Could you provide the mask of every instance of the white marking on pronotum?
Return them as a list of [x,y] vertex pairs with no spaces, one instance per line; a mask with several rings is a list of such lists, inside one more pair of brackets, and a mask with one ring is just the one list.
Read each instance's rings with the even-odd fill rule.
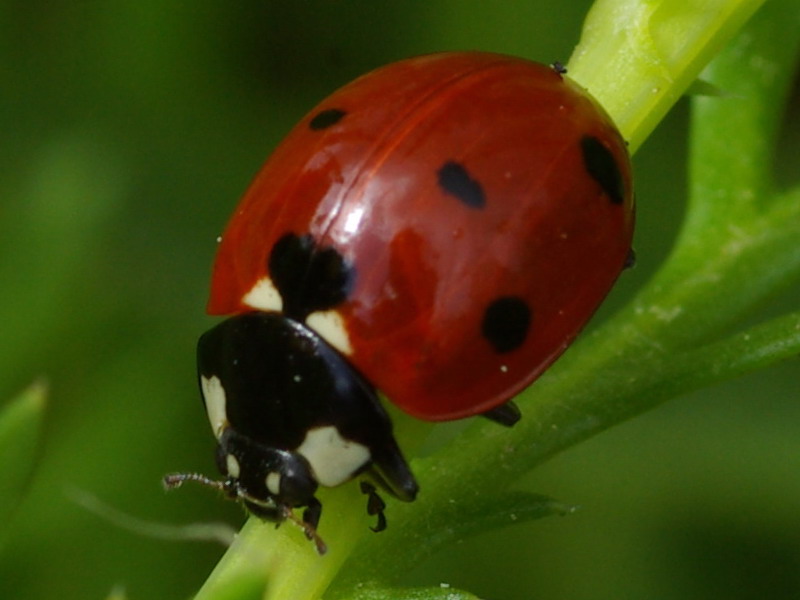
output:
[[267,488],[270,493],[276,496],[280,494],[280,485],[281,477],[280,473],[276,472],[270,472],[266,477],[265,483]]
[[228,425],[226,410],[226,396],[225,391],[219,378],[215,376],[208,378],[201,375],[201,386],[208,418],[214,434],[218,439],[223,431]]
[[229,476],[233,478],[238,479],[240,475],[240,466],[238,461],[233,454],[226,454],[226,469]]
[[269,277],[263,277],[257,281],[255,285],[245,295],[242,300],[244,304],[256,309],[266,311],[273,311],[278,312],[282,311],[283,305],[282,299],[279,292]]
[[350,479],[356,471],[365,465],[370,459],[370,452],[368,448],[356,442],[343,438],[335,426],[325,426],[309,430],[300,447],[296,451],[308,460],[314,473],[316,479],[322,486],[333,487],[339,485]]
[[346,328],[344,321],[340,314],[334,310],[317,311],[310,314],[306,320],[306,324],[326,341],[335,348],[345,355],[351,355],[353,351]]

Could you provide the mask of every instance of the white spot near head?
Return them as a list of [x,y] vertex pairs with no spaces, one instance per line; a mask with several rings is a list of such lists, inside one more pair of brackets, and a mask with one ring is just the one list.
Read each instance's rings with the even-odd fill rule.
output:
[[265,482],[267,488],[270,493],[276,496],[280,494],[280,487],[281,475],[277,472],[270,472],[267,476]]
[[229,476],[233,478],[238,479],[240,475],[240,466],[238,461],[235,456],[231,454],[226,454],[226,469]]
[[313,330],[332,346],[345,355],[351,355],[353,351],[346,328],[344,321],[340,314],[334,310],[318,311],[312,313],[307,317],[306,322],[307,326]]
[[343,438],[335,426],[325,426],[309,430],[301,446],[296,451],[307,459],[310,464],[316,480],[323,486],[334,487],[348,480],[372,458],[368,448],[356,442]]
[[219,378],[215,376],[208,378],[201,375],[201,385],[203,396],[208,418],[214,434],[218,439],[223,431],[228,425],[226,410],[226,396],[225,391]]
[[266,311],[273,311],[280,312],[284,306],[280,294],[269,277],[263,277],[257,281],[253,287],[242,299],[243,303],[255,309]]

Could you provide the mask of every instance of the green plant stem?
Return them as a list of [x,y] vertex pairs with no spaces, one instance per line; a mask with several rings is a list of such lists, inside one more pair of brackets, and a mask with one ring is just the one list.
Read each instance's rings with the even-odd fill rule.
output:
[[[257,585],[266,590],[266,598],[314,598],[320,596],[359,538],[351,532],[367,530],[363,522],[363,500],[355,486],[343,486],[326,492],[323,497],[326,516],[330,515],[321,533],[337,543],[331,544],[325,556],[319,556],[299,528],[290,523],[283,523],[277,533],[274,524],[265,523],[256,518],[250,518],[231,547],[196,597],[197,600],[225,597],[241,597],[237,594],[231,594],[231,589],[243,585],[245,590]],[[357,505],[360,510],[352,510]]]
[[764,0],[597,0],[585,20],[581,39],[567,65],[569,76],[589,90],[613,118],[634,153],[710,60],[762,4]]

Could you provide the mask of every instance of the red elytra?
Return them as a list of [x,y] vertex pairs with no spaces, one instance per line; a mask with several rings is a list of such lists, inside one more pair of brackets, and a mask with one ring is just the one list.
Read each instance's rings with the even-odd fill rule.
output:
[[348,360],[392,402],[411,415],[428,420],[449,420],[481,413],[504,403],[532,382],[566,349],[606,295],[629,256],[634,220],[631,168],[625,144],[610,119],[587,92],[554,69],[531,61],[488,53],[438,53],[395,63],[358,78],[320,103],[290,133],[261,169],[224,232],[215,261],[208,312],[218,316],[254,310],[243,298],[267,276],[267,261],[275,242],[288,233],[313,236],[320,248],[333,247],[353,267],[354,281],[345,300],[336,307],[349,339]]

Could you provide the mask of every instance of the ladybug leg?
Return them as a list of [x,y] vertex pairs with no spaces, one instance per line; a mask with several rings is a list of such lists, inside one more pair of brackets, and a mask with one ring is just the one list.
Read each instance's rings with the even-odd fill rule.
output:
[[287,505],[282,505],[283,514],[283,518],[290,521],[302,529],[307,539],[313,541],[319,555],[324,555],[327,551],[327,546],[317,532],[317,527],[321,516],[322,506],[320,502],[314,496],[309,501],[303,515],[302,521],[295,516],[292,508]]
[[521,417],[521,413],[519,409],[511,400],[505,403],[481,414],[485,417],[503,426],[510,427],[517,423]]
[[[322,509],[322,504],[314,496],[308,503],[307,507],[303,513],[303,523],[313,530],[317,530],[320,521]],[[310,540],[312,537],[307,530],[306,535]]]
[[289,521],[301,528],[308,539],[314,542],[317,551],[321,556],[327,552],[327,546],[317,533],[317,529],[321,516],[322,504],[313,496],[308,503],[302,521],[295,515],[291,507],[286,504],[267,505],[246,499],[242,500],[249,512],[265,521],[276,522],[276,528],[284,521]]
[[369,528],[374,532],[380,532],[386,529],[387,523],[384,511],[386,504],[378,494],[376,488],[372,484],[361,480],[360,485],[361,492],[368,496],[367,505],[367,513],[371,516],[377,516],[378,520],[376,526]]

